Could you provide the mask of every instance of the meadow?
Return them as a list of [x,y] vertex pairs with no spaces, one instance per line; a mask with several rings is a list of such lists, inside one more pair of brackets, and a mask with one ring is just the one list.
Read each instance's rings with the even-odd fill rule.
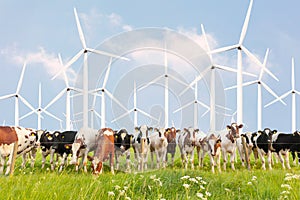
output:
[[[83,171],[76,172],[73,166],[68,166],[60,173],[49,170],[49,164],[43,169],[41,169],[41,158],[38,156],[34,169],[31,169],[28,163],[25,169],[20,168],[21,158],[18,158],[13,177],[0,175],[0,199],[107,199],[249,199],[300,199],[300,166],[292,166],[291,170],[283,170],[280,163],[275,163],[273,170],[268,170],[264,171],[260,169],[261,165],[259,160],[256,165],[252,161],[250,171],[241,166],[240,161],[237,159],[236,167],[236,171],[229,170],[229,164],[227,171],[217,172],[213,174],[210,169],[208,157],[206,155],[205,165],[202,170],[197,167],[193,170],[190,169],[186,170],[182,169],[181,164],[180,156],[177,155],[174,167],[169,166],[165,169],[150,169],[142,173],[134,171],[130,173],[125,173],[121,170],[115,172],[115,175],[111,174],[106,162],[103,175],[95,176],[90,173],[85,174]],[[196,166],[198,162],[195,158]]]

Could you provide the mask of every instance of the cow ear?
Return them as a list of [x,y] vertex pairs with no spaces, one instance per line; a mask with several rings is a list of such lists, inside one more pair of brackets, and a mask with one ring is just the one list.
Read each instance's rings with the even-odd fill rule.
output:
[[159,129],[158,128],[154,128],[155,133],[156,132],[159,132]]
[[216,143],[221,143],[221,139],[218,139]]
[[199,132],[199,129],[195,129],[195,132]]
[[277,130],[273,130],[272,133],[275,134],[277,133]]
[[135,127],[135,131],[139,131],[139,127]]
[[55,132],[55,136],[58,137],[59,133],[60,132]]
[[243,124],[241,124],[237,127],[239,128],[243,128]]
[[182,131],[179,129],[175,131],[177,132],[175,133],[178,133]]
[[153,127],[149,127],[148,130],[148,131],[152,131],[153,129]]
[[227,130],[231,130],[231,126],[229,125],[227,125]]

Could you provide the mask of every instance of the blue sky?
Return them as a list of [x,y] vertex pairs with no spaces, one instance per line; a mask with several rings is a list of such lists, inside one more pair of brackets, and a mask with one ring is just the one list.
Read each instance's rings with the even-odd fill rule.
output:
[[[213,0],[209,1],[143,1],[91,1],[87,2],[69,1],[51,1],[46,2],[34,1],[13,1],[0,1],[0,64],[2,73],[0,75],[0,96],[15,92],[24,60],[28,60],[23,83],[20,93],[36,108],[38,104],[38,83],[42,83],[42,107],[46,105],[64,88],[64,82],[60,79],[52,81],[51,78],[59,68],[57,61],[57,54],[61,52],[64,64],[82,48],[78,34],[73,11],[76,6],[88,47],[95,47],[113,36],[132,29],[149,27],[168,28],[180,32],[201,43],[201,33],[200,24],[204,24],[206,32],[210,39],[210,45],[212,49],[237,43],[248,7],[249,1],[232,0],[224,1]],[[261,1],[255,0],[253,6],[250,21],[244,45],[262,61],[267,47],[270,51],[267,67],[280,79],[279,83],[266,74],[263,79],[279,96],[291,89],[291,57],[295,57],[296,90],[299,88],[297,80],[299,72],[300,59],[299,50],[300,42],[298,38],[300,34],[298,23],[299,17],[299,1],[293,0],[288,2],[274,1],[269,0]],[[290,96],[284,100],[288,105],[284,106],[278,102],[263,110],[263,126],[287,132],[291,130],[291,100]],[[247,126],[245,130],[256,131],[256,86],[251,86],[244,89],[244,120]],[[0,122],[14,125],[14,99],[0,100]],[[215,56],[217,61],[225,62],[217,64],[235,65],[236,59],[236,50],[232,53]],[[48,110],[60,118],[64,119],[64,100],[62,99]],[[49,117],[45,116],[42,123],[42,128],[53,129],[59,129],[59,123]],[[220,73],[225,87],[235,85],[235,76],[227,73]],[[235,111],[235,91],[227,91],[226,96],[227,107]],[[19,122],[21,126],[36,128],[36,115],[33,115]],[[258,75],[260,70],[246,60],[244,65],[247,70]],[[263,91],[263,105],[273,100],[272,96]],[[71,67],[76,73],[82,65],[82,58]],[[30,110],[20,103],[20,116],[24,115]],[[299,116],[300,99],[297,95],[297,113]],[[207,125],[199,125],[202,130],[207,131]],[[254,80],[250,76],[244,80]],[[198,123],[205,124],[207,120],[203,119],[204,123]],[[112,75],[112,79],[117,78]]]

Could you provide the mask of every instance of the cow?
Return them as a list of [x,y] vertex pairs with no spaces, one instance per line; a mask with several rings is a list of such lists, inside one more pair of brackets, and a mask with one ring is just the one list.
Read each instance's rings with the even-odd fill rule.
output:
[[[295,132],[290,134],[282,133],[276,133],[272,135],[271,142],[271,151],[275,152],[278,156],[284,170],[286,168],[291,169],[289,162],[289,152],[299,152],[300,150],[300,132],[296,131]],[[286,162],[286,167],[284,162],[284,161]],[[284,156],[284,160],[283,158],[282,156]]]
[[111,172],[113,175],[114,173],[114,132],[112,129],[108,128],[103,128],[98,131],[99,133],[96,140],[96,147],[95,152],[93,158],[92,165],[93,173],[96,175],[101,174],[103,171],[103,162],[109,159]]
[[146,126],[148,125],[142,125],[139,127],[135,127],[136,134],[135,135],[133,139],[133,143],[132,144],[134,151],[135,158],[137,161],[138,166],[137,167],[139,171],[142,171],[147,169],[148,151],[150,142],[149,137],[149,131],[151,131],[154,129],[151,127]]
[[236,139],[240,137],[240,133],[239,135],[240,130],[243,126],[243,124],[238,125],[237,123],[231,123],[231,125],[227,125],[227,129],[221,131],[217,134],[220,136],[221,140],[221,148],[223,160],[223,167],[224,171],[226,171],[227,159],[228,154],[230,154],[230,158],[231,168],[233,170],[235,170],[234,161],[235,161],[236,149]]
[[178,144],[180,151],[181,155],[182,163],[185,169],[187,169],[188,165],[188,155],[190,155],[191,168],[194,169],[194,157],[195,139],[196,139],[195,136],[199,129],[189,128],[184,128],[180,133],[178,137]]
[[130,172],[130,153],[131,141],[133,137],[133,135],[129,135],[126,129],[122,129],[118,131],[116,131],[114,132],[114,136],[115,154],[116,166],[116,170],[119,170],[119,157],[123,155],[127,156],[126,157],[126,171]]
[[167,135],[167,131],[163,128],[155,128],[154,131],[154,133],[150,135],[149,140],[150,140],[150,144],[151,162],[151,166],[153,169],[153,164],[154,164],[153,159],[153,155],[155,152],[156,156],[156,166],[159,170],[160,167],[165,168],[166,166],[166,162],[167,148],[168,144],[166,136]]
[[205,154],[208,154],[210,158],[210,163],[212,172],[215,173],[215,166],[219,167],[218,168],[218,171],[221,172],[220,162],[221,150],[221,141],[220,137],[216,137],[214,133],[207,135],[202,132],[200,132],[196,134],[196,143],[195,143],[197,150],[198,157],[199,167],[203,168],[203,162]]
[[57,139],[55,140],[58,141],[53,144],[53,148],[57,154],[58,155],[61,157],[59,172],[61,172],[67,160],[68,155],[72,154],[72,145],[75,139],[75,137],[77,133],[77,131],[66,131],[62,132],[57,132],[54,134]]
[[87,172],[87,162],[88,154],[89,152],[93,152],[96,149],[97,145],[96,140],[99,134],[98,130],[90,128],[84,128],[86,127],[82,128],[77,132],[74,142],[72,145],[72,159],[70,163],[71,164],[75,164],[76,166],[76,171],[78,171],[79,162],[78,161],[79,156],[82,156],[82,163],[84,170],[84,172]]
[[166,130],[166,134],[167,142],[168,142],[166,158],[166,162],[168,162],[168,154],[171,154],[171,164],[173,168],[174,165],[174,159],[176,151],[176,147],[177,143],[176,141],[177,133],[181,131],[180,130],[176,130],[176,128],[172,127],[171,128],[167,128]]
[[[27,153],[31,151],[35,146],[38,139],[37,130],[22,127],[0,126],[0,174],[3,174],[3,171],[6,159],[9,155],[9,159],[6,163],[7,167],[6,169],[5,176],[9,174],[13,156],[14,143],[17,142],[17,156],[26,154]],[[25,166],[24,162],[27,160],[23,161],[23,165]]]
[[278,131],[277,130],[273,130],[273,132],[270,128],[266,128],[262,131],[260,130],[256,132],[252,133],[251,139],[254,146],[255,149],[256,147],[260,160],[261,158],[262,164],[262,169],[265,170],[266,170],[265,163],[265,156],[267,156],[268,161],[269,169],[272,169],[272,161],[271,156],[272,156],[271,152],[272,148],[271,149],[272,135],[274,134]]
[[[246,160],[245,156],[245,152],[244,147],[242,142],[242,138],[245,138],[246,147],[247,149],[247,153],[249,161],[247,162],[250,162],[250,156],[253,150],[253,144],[251,140],[252,132],[245,132],[247,133],[242,133],[239,138],[236,139],[236,143],[237,147],[241,162],[243,167],[245,166],[245,160]],[[256,160],[257,156],[255,159]]]
[[46,160],[46,158],[50,153],[50,162],[51,170],[54,170],[55,167],[54,162],[55,149],[53,149],[53,145],[58,142],[58,136],[60,132],[56,131],[45,131],[41,134],[39,142],[40,143],[39,145],[41,149],[42,159],[42,169],[44,168]]

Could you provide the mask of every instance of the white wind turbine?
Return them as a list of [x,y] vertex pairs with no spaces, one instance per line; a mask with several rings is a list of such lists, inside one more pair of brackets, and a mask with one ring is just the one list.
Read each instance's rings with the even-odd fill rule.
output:
[[[67,75],[66,75],[65,71],[61,72],[63,73],[65,84],[66,87],[58,93],[58,95],[52,99],[52,101],[47,104],[44,108],[44,110],[46,110],[52,105],[59,99],[64,95],[66,95],[66,108],[65,115],[66,119],[65,124],[66,122],[65,129],[66,130],[71,130],[71,92],[73,91],[80,92],[82,91],[73,87],[70,87]],[[60,65],[63,66],[63,63],[60,54],[58,55],[59,59]]]
[[129,60],[126,58],[122,57],[102,51],[96,50],[97,49],[88,48],[86,44],[84,35],[81,27],[76,9],[75,7],[74,9],[74,13],[76,21],[78,31],[79,35],[82,45],[83,48],[55,75],[52,79],[54,79],[58,76],[75,62],[79,59],[79,57],[83,55],[84,59],[83,70],[83,117],[83,127],[88,127],[88,92],[89,94],[88,88],[89,90],[88,83],[88,68],[87,53],[90,52],[102,55],[125,60]]
[[[198,99],[198,86],[197,82],[195,82],[194,89],[194,100],[184,105],[173,112],[174,113],[175,113],[193,104],[194,106],[194,127],[195,129],[198,128],[198,104],[202,106],[208,110],[209,112],[210,107],[205,104],[199,100]],[[201,116],[203,116],[208,112],[206,112]]]
[[265,105],[265,107],[267,107],[278,101],[282,101],[282,99],[286,98],[290,93],[292,96],[292,130],[291,130],[293,134],[297,129],[296,128],[296,94],[300,95],[300,93],[299,91],[295,89],[295,83],[294,62],[294,58],[292,58],[292,65],[291,82],[291,86],[292,86],[291,90],[290,90],[282,95],[276,99]]
[[165,47],[164,52],[164,61],[165,73],[159,76],[151,81],[147,84],[137,90],[141,90],[153,84],[163,78],[165,80],[164,95],[164,100],[165,122],[164,121],[165,128],[168,128],[169,126],[169,78],[173,79],[174,80],[183,85],[188,86],[187,84],[176,77],[170,74],[168,74],[168,67],[167,52]]
[[[266,67],[267,59],[269,51],[269,49],[267,49],[264,60],[262,66],[259,76],[257,80],[247,82],[241,85],[244,86],[249,86],[255,84],[257,84],[257,130],[262,130],[262,88],[264,88],[266,90],[277,99],[278,98],[279,98],[277,94],[264,82],[262,80],[263,75],[265,71],[272,75],[272,78],[273,76],[275,80],[279,81],[275,75],[269,71]],[[225,90],[236,88],[238,86],[235,86],[231,87],[225,88]],[[286,105],[285,102],[280,99],[281,102],[285,105]]]
[[243,74],[242,76],[243,71],[242,62],[242,51],[254,62],[260,66],[261,66],[261,64],[259,60],[244,46],[243,47],[243,42],[245,38],[249,22],[252,7],[253,3],[253,0],[250,0],[250,3],[247,12],[245,20],[243,25],[238,44],[220,48],[212,51],[209,53],[211,54],[223,52],[235,49],[237,49],[237,100],[237,122],[238,124],[243,123],[243,85],[242,87],[243,81]]
[[[215,126],[216,120],[215,122],[216,114],[216,109],[217,105],[215,103],[216,94],[215,93],[215,81],[216,83],[215,76],[215,70],[217,69],[229,72],[233,72],[237,74],[238,70],[225,66],[216,64],[213,61],[212,54],[209,54],[210,60],[212,64],[212,65],[208,67],[197,77],[192,81],[186,89],[182,91],[180,95],[181,95],[189,89],[193,87],[192,86],[197,84],[197,82],[201,80],[209,71],[210,73],[210,109],[209,107],[210,115],[210,130],[211,132],[215,132]],[[207,51],[210,52],[210,49],[203,24],[201,24],[201,28],[205,43]],[[244,72],[241,73],[243,74],[256,77],[256,76],[250,73]]]
[[7,99],[14,97],[15,99],[15,126],[19,126],[19,98],[28,108],[33,109],[33,106],[24,99],[20,94],[20,90],[22,86],[23,79],[26,67],[26,61],[23,66],[19,81],[18,82],[17,88],[15,93],[10,94],[6,95],[0,97],[0,100]]
[[41,82],[39,85],[38,106],[38,108],[34,109],[35,108],[31,108],[32,111],[26,114],[20,118],[20,120],[25,118],[31,115],[31,114],[36,113],[37,115],[37,129],[40,130],[41,130],[41,123],[42,117],[43,119],[42,113],[44,113],[49,116],[59,121],[61,126],[62,120],[57,117],[56,116],[52,114],[44,108],[42,108],[42,97]]
[[112,62],[112,58],[111,57],[105,74],[105,75],[102,86],[103,87],[93,90],[92,93],[97,93],[101,91],[101,127],[103,128],[107,126],[105,125],[106,119],[106,108],[105,99],[106,95],[112,100],[116,103],[122,108],[126,111],[128,109],[120,103],[119,100],[114,97],[111,92],[110,93],[106,87],[109,76],[111,66]]
[[156,118],[152,117],[152,116],[141,109],[137,107],[137,94],[136,83],[134,80],[133,101],[133,108],[129,110],[125,113],[123,114],[111,121],[113,123],[126,116],[127,115],[128,115],[132,112],[134,112],[134,127],[137,127],[138,125],[138,112],[156,121],[159,121]]

